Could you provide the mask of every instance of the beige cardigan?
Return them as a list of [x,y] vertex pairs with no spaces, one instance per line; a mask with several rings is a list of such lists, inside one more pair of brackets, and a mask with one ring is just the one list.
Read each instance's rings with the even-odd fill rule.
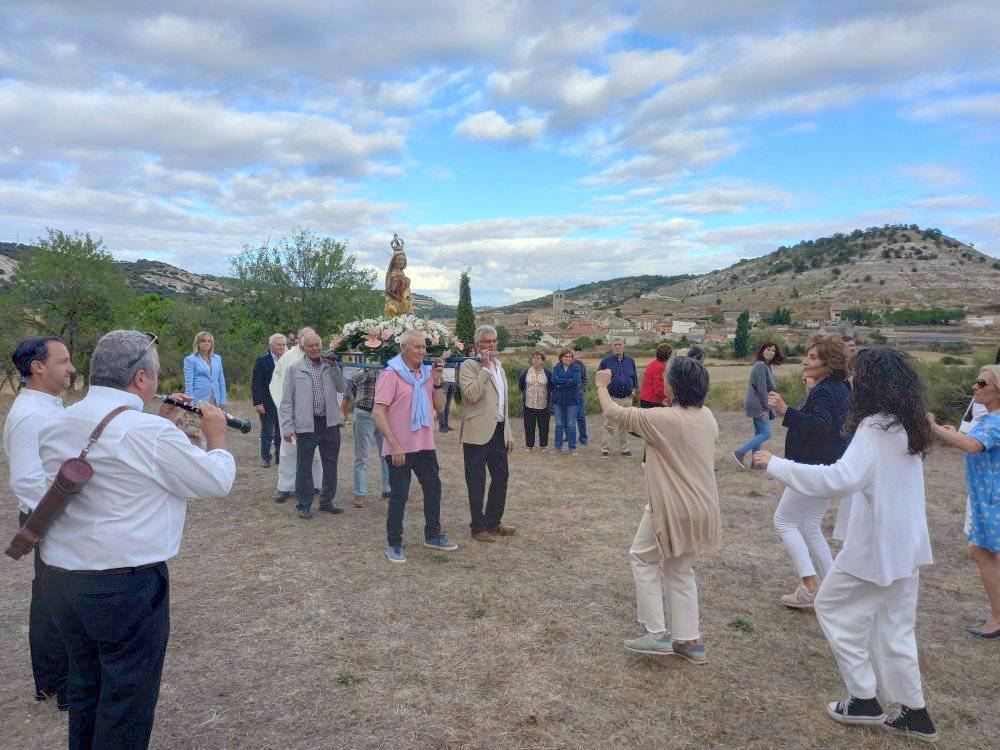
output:
[[612,404],[606,416],[625,430],[638,434],[647,443],[645,475],[653,525],[664,558],[675,557],[685,554],[718,551],[721,545],[721,526],[718,491],[714,471],[714,448],[719,429],[713,414],[707,407],[627,408]]

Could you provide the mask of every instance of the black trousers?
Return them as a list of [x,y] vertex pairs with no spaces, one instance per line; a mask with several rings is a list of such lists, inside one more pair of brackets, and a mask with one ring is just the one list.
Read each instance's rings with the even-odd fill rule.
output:
[[273,447],[275,461],[277,460],[280,452],[281,437],[277,422],[277,410],[272,406],[265,405],[266,410],[264,414],[259,415],[261,424],[260,443],[260,454],[262,460],[271,460],[271,452]]
[[[509,473],[507,448],[504,436],[504,423],[498,422],[493,435],[485,445],[476,445],[463,443],[465,476],[468,490],[472,533],[495,528],[499,525],[504,511]],[[490,483],[485,514],[483,510],[487,468],[490,476]]]
[[169,584],[166,562],[153,567],[130,573],[106,575],[76,574],[48,570],[54,618],[71,657],[68,683],[69,719],[69,750],[146,750],[151,734],[169,633]]
[[532,409],[527,407],[523,407],[523,417],[526,447],[533,448],[535,444],[535,431],[537,426],[539,438],[539,444],[541,448],[547,447],[551,413],[547,408],[543,409]]
[[[29,648],[36,693],[36,698],[40,699],[47,694],[56,693],[59,704],[64,706],[68,667],[67,652],[52,615],[46,577],[47,567],[41,558],[38,546],[34,550],[34,575],[32,583],[29,617]],[[19,526],[23,526],[29,515],[19,511]]]
[[405,463],[398,467],[393,465],[391,457],[387,456],[390,481],[390,495],[387,514],[387,541],[389,546],[402,545],[404,513],[411,482],[411,472],[416,475],[422,489],[425,522],[424,535],[426,540],[433,539],[441,533],[440,518],[441,485],[439,467],[435,450],[424,450],[405,454]]
[[320,507],[327,507],[333,503],[337,487],[337,469],[341,438],[341,428],[339,424],[332,427],[327,426],[325,416],[314,416],[314,431],[309,433],[296,433],[296,495],[299,510],[308,511],[311,507],[314,488],[312,473],[312,464],[316,449],[318,448],[323,469],[323,485],[320,492]]

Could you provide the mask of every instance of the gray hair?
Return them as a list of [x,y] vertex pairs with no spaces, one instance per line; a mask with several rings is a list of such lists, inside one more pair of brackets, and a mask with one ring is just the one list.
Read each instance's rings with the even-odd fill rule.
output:
[[143,370],[151,374],[157,372],[159,360],[155,345],[151,347],[149,336],[136,330],[116,330],[108,333],[100,338],[91,357],[89,381],[90,386],[103,386],[120,389],[125,389],[131,382],[137,372]]
[[615,343],[620,342],[624,345],[626,343],[625,338],[621,336],[615,336],[611,338],[611,340],[612,345]]
[[302,326],[297,333],[297,339],[301,339],[302,337],[308,333],[316,333],[314,329],[309,326]]
[[287,344],[286,337],[281,333],[275,333],[268,337],[268,344],[269,346],[279,339],[285,340]]
[[401,347],[405,340],[415,337],[419,339],[421,343],[426,343],[426,338],[424,333],[418,330],[410,328],[406,330],[398,337],[397,341]]
[[498,337],[497,329],[490,325],[480,325],[475,331],[473,339],[475,344],[478,344],[483,335],[487,333],[492,333],[494,337]]
[[322,338],[315,332],[309,329],[310,332],[305,333],[299,336],[298,340],[300,344],[304,345],[308,340],[315,339],[319,341],[322,346]]

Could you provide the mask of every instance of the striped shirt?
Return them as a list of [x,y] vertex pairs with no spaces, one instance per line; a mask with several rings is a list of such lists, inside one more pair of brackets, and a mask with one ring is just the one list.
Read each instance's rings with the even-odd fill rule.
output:
[[380,371],[373,368],[364,368],[358,370],[350,381],[351,389],[354,395],[356,407],[369,412],[373,410],[377,377]]

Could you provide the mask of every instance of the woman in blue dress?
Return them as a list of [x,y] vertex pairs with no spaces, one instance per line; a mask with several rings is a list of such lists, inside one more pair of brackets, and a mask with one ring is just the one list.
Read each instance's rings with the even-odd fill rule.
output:
[[966,477],[971,515],[971,522],[968,538],[971,554],[977,565],[992,609],[990,618],[977,627],[967,628],[970,634],[983,638],[1000,638],[1000,365],[990,365],[982,368],[973,387],[975,401],[986,408],[987,413],[979,419],[968,435],[964,435],[950,425],[936,425],[933,415],[928,415],[935,433],[950,445],[966,452]]

